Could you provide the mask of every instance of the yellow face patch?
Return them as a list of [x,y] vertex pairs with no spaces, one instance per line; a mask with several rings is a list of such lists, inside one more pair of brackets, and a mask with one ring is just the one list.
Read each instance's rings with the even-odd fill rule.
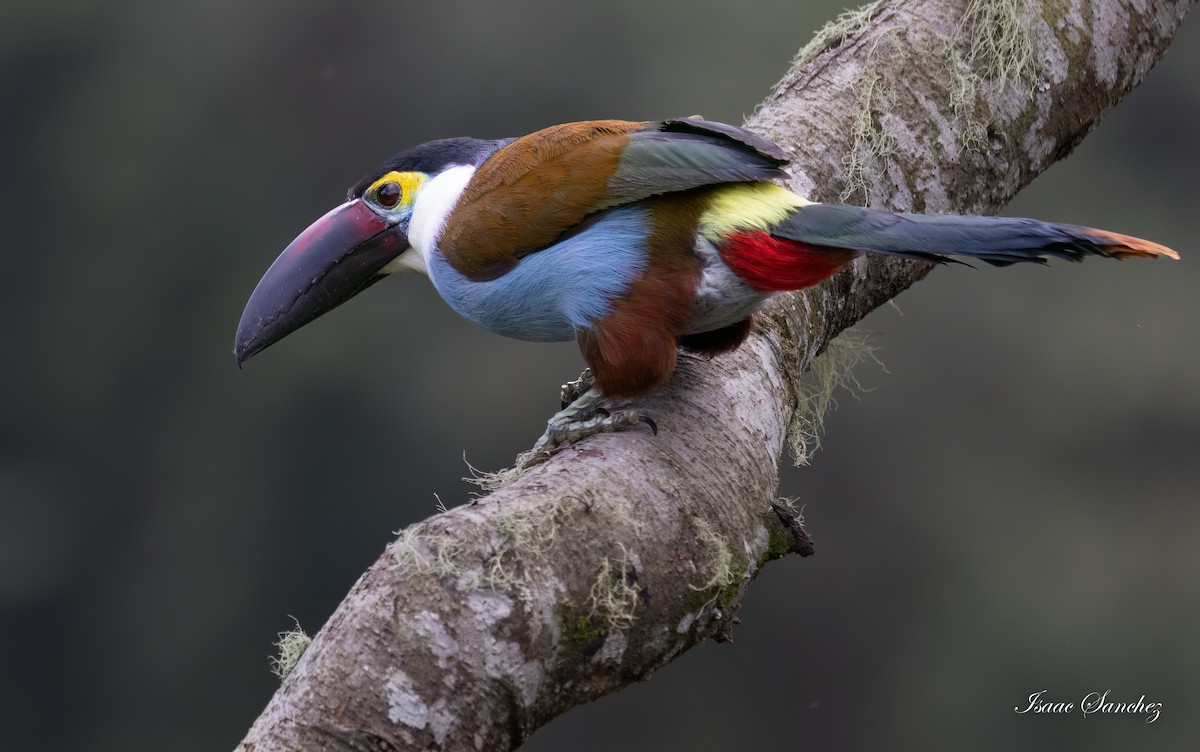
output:
[[408,206],[412,204],[420,187],[427,178],[426,174],[419,172],[402,172],[392,171],[379,178],[364,193],[365,197],[386,208],[392,209]]

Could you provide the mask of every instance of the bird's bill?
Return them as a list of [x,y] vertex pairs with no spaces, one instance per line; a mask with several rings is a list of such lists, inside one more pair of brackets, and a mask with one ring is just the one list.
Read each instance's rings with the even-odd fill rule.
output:
[[356,295],[383,277],[377,273],[409,247],[403,224],[390,221],[371,209],[362,199],[355,199],[338,206],[313,223],[288,245],[263,276],[248,301],[237,329],[234,352],[239,365],[253,355]]

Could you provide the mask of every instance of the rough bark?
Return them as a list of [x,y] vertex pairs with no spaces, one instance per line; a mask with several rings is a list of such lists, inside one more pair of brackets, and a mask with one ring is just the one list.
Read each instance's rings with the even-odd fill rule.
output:
[[[742,349],[709,361],[684,357],[669,384],[635,406],[658,421],[658,436],[638,430],[592,437],[537,465],[496,493],[414,525],[364,574],[315,639],[239,747],[243,750],[509,749],[567,709],[640,680],[705,638],[726,639],[744,588],[762,565],[789,552],[812,552],[795,511],[777,500],[777,468],[796,409],[795,380],[837,333],[927,274],[927,264],[876,258],[856,264],[821,287],[775,299]],[[809,47],[747,124],[795,154],[792,188],[819,201],[844,199],[886,208],[939,212],[992,213],[1044,168],[1067,154],[1148,71],[1165,49],[1195,0],[982,0],[901,0],[879,4]]]

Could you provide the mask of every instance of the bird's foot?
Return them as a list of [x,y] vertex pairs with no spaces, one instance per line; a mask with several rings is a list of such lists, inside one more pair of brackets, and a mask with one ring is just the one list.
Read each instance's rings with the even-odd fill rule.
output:
[[560,391],[561,408],[564,412],[570,405],[578,400],[594,386],[595,378],[590,367],[584,369],[579,378],[575,380],[567,382],[561,386]]
[[[619,431],[645,424],[657,435],[657,424],[653,419],[634,410],[623,410],[611,411],[599,405],[601,395],[590,387],[549,420],[546,431],[537,441],[531,451],[534,456],[550,456],[568,445],[597,434]],[[578,388],[579,383],[590,377],[590,372],[585,372],[579,382],[572,382],[563,386],[563,398],[567,397],[572,386]]]

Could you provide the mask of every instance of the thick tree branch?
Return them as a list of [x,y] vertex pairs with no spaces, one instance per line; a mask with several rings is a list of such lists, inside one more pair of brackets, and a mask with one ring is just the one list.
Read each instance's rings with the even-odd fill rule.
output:
[[[742,591],[764,562],[809,546],[795,511],[777,501],[777,466],[794,418],[797,377],[839,332],[925,275],[928,265],[894,260],[863,261],[818,288],[775,300],[744,348],[711,361],[683,358],[671,382],[636,407],[658,420],[659,436],[639,431],[592,437],[533,467],[495,494],[412,526],[354,586],[242,742],[241,750],[509,749],[565,710],[643,678],[702,640],[727,638]],[[792,188],[817,200],[852,200],[886,208],[985,213],[996,210],[1050,163],[1066,155],[1149,70],[1165,49],[1195,0],[981,0],[895,0],[847,22],[807,51],[748,123],[795,154]]]

